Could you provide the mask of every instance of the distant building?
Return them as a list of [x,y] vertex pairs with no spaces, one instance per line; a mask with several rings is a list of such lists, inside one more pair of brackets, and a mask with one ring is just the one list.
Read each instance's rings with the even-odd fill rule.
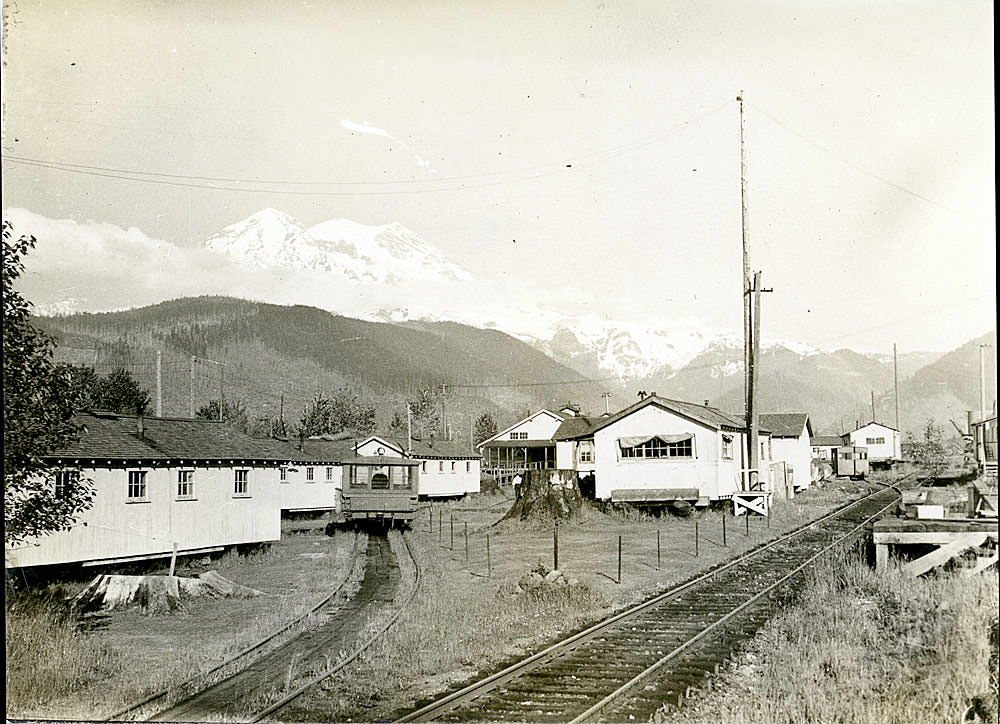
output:
[[853,446],[867,448],[869,463],[882,464],[890,463],[902,460],[901,437],[900,432],[894,428],[875,422],[870,422],[843,436],[844,443]]
[[760,414],[759,419],[761,427],[770,431],[772,446],[772,461],[785,463],[785,473],[795,490],[807,489],[811,481],[811,466],[812,454],[810,441],[812,433],[811,424],[807,413]]
[[844,444],[844,436],[815,435],[810,437],[811,457],[816,460],[833,461],[835,450]]
[[77,414],[75,421],[84,428],[77,441],[46,456],[47,462],[57,469],[55,485],[80,476],[92,480],[96,489],[92,508],[82,513],[73,527],[5,549],[5,566],[16,567],[72,563],[94,565],[162,557],[222,550],[228,546],[274,541],[280,539],[279,471],[286,462],[285,455],[220,423],[201,420],[145,417],[95,412]]
[[995,409],[991,415],[975,420],[971,416],[969,420],[976,460],[979,471],[993,476],[997,476],[997,415]]
[[577,439],[606,417],[598,418],[582,415],[578,406],[567,403],[554,412],[546,409],[541,409],[482,442],[477,447],[482,453],[483,469],[487,474],[498,476],[508,476],[532,469],[562,469],[575,470],[583,476],[594,472],[594,454],[592,441]]

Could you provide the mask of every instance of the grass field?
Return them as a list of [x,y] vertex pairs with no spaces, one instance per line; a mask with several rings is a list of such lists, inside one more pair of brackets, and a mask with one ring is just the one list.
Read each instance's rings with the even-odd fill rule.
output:
[[[558,589],[518,593],[517,581],[533,568],[554,566],[553,527],[500,520],[510,502],[499,494],[423,506],[410,535],[424,578],[415,602],[384,642],[332,680],[314,703],[326,720],[380,716],[403,707],[675,583],[811,519],[868,489],[863,483],[836,482],[775,504],[770,521],[752,517],[749,532],[743,518],[728,516],[724,546],[721,510],[705,510],[686,518],[656,518],[633,513],[606,514],[591,508],[583,518],[558,528],[559,568],[578,583]],[[340,562],[354,537],[342,534],[333,539],[318,534],[288,536],[265,552],[245,557],[229,554],[211,565],[225,577],[270,595],[244,600],[231,599],[193,602],[174,614],[147,616],[138,611],[114,612],[99,629],[78,632],[57,605],[7,606],[7,715],[22,718],[100,718],[210,667],[310,608],[347,574]],[[618,580],[618,537],[622,539],[621,584]]]
[[997,646],[989,639],[997,624],[999,582],[995,571],[969,578],[953,572],[917,579],[905,575],[896,567],[875,573],[857,555],[841,554],[810,574],[810,582],[798,605],[775,617],[722,675],[711,693],[694,696],[680,710],[656,714],[653,724],[759,724],[763,722],[836,722],[844,724],[914,724],[958,721],[974,698],[981,697],[993,711],[980,721],[997,721]]

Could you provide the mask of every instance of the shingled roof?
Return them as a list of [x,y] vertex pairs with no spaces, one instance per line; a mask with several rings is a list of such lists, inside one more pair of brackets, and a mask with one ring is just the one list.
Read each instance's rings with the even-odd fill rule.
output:
[[553,435],[553,440],[560,441],[572,439],[587,435],[607,418],[598,417],[576,416],[565,418]]
[[812,434],[811,424],[807,413],[789,413],[759,414],[759,420],[761,427],[770,430],[773,437],[799,437],[805,428],[808,435]]
[[654,405],[692,419],[708,427],[738,432],[744,431],[743,422],[737,418],[712,407],[704,405],[665,398],[655,395],[650,395],[609,417],[596,418],[596,423],[590,430],[574,436],[573,440],[591,436],[597,431],[605,428],[647,406]]
[[[83,427],[77,441],[50,452],[46,457],[122,461],[142,460],[147,461],[188,460],[244,460],[279,461],[285,459],[270,445],[252,438],[222,423],[198,419],[150,417],[99,412],[83,412],[74,416],[74,422]],[[143,433],[140,437],[140,419]]]

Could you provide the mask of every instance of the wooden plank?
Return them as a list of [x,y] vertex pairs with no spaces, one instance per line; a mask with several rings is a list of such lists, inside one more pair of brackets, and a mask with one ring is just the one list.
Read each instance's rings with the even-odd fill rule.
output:
[[615,502],[644,502],[648,503],[659,502],[669,502],[679,500],[697,500],[700,496],[698,488],[684,488],[664,489],[660,488],[634,489],[615,489],[611,491],[611,500]]
[[975,566],[965,570],[961,574],[965,577],[970,577],[978,574],[990,567],[996,565],[1000,559],[1000,554],[994,552],[992,556],[986,557],[980,557]]
[[[943,545],[953,541],[956,537],[967,533],[945,531],[931,532],[922,531],[906,532],[902,531],[896,532],[881,532],[875,531],[873,535],[873,541],[876,545],[885,544],[928,544]],[[995,531],[991,532],[982,532],[993,540],[998,540],[998,535]],[[971,531],[974,533],[983,531]]]
[[946,563],[969,548],[978,546],[985,542],[987,535],[982,533],[958,534],[953,541],[913,561],[906,563],[902,568],[903,572],[913,576],[918,576]]

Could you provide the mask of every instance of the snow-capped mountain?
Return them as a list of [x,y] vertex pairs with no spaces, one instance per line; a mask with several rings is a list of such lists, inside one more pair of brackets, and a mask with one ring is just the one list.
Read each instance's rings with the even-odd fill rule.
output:
[[397,283],[401,281],[456,281],[473,279],[473,275],[457,265],[447,261],[441,252],[399,223],[376,226],[369,226],[345,219],[333,219],[305,229],[289,215],[274,209],[265,209],[241,221],[226,227],[206,241],[207,248],[259,267],[273,266],[333,273],[353,282]]

